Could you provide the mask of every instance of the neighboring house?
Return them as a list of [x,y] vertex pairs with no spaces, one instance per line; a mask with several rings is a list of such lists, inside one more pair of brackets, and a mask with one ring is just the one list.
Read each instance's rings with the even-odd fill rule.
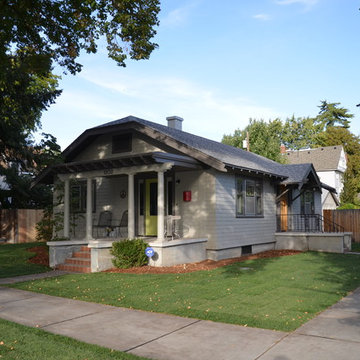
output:
[[336,209],[339,205],[340,195],[343,188],[343,178],[347,166],[346,155],[342,145],[338,145],[336,146],[320,147],[320,148],[291,151],[288,150],[284,153],[289,164],[312,163],[318,175],[321,182],[335,189],[337,194],[336,195],[332,192],[326,189],[322,192],[322,209]]
[[[121,237],[115,230],[127,210],[128,238],[144,237],[156,251],[156,256],[152,258],[154,265],[167,265],[212,259],[216,260],[240,256],[245,253],[254,253],[274,248],[276,231],[321,231],[321,198],[322,186],[312,164],[284,165],[252,153],[182,131],[182,118],[169,116],[167,126],[129,116],[87,130],[71,143],[63,153],[65,163],[47,168],[38,177],[36,182],[55,183],[63,182],[64,186],[64,204],[60,209],[64,214],[64,230],[62,235],[72,240],[54,243],[53,247],[87,244],[97,251],[108,246],[105,240],[115,240],[110,236]],[[105,212],[112,217],[112,226],[108,226],[105,233],[94,231],[94,225],[99,225],[99,219]],[[76,237],[73,236],[69,225],[71,213],[75,211],[84,215],[77,218]],[[174,216],[176,232],[181,238],[170,242],[172,231],[168,229],[166,220]],[[57,265],[64,256],[51,260],[52,265]],[[92,264],[92,272],[104,267]]]

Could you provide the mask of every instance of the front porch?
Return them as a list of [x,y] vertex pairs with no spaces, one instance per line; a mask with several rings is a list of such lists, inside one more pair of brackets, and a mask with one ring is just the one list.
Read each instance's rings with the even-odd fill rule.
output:
[[[123,239],[117,238],[107,238],[109,239],[88,240],[51,241],[47,243],[49,249],[50,267],[71,271],[88,272],[97,272],[106,270],[113,267],[112,260],[113,257],[110,252],[114,241],[120,241]],[[198,262],[202,261],[206,259],[206,247],[207,239],[180,239],[160,242],[155,238],[146,238],[144,239],[154,250],[155,254],[149,260],[149,266],[170,266],[180,264]],[[82,255],[77,255],[79,261],[69,261],[76,253],[89,251],[90,255],[88,264],[83,265],[84,271],[81,270],[81,261],[85,261],[85,259],[80,260]],[[68,262],[68,267],[61,267]]]
[[329,220],[318,214],[282,214],[277,216],[277,231],[275,234],[275,250],[286,249],[305,251],[319,251],[341,253],[351,251],[351,233],[345,232],[343,227]]

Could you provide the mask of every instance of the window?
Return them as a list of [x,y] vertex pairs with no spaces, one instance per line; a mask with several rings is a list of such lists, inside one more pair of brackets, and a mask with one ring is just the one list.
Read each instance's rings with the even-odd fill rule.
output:
[[132,134],[122,134],[120,135],[116,135],[112,137],[112,152],[113,154],[117,153],[130,152],[132,151]]
[[240,178],[240,177],[236,179],[236,216],[240,217],[243,216],[263,216],[262,195],[263,192],[262,187],[262,181],[256,179]]
[[[85,213],[86,211],[87,184],[87,182],[85,181],[81,181],[74,183],[71,187],[71,211],[74,213]],[[96,182],[94,179],[92,182],[92,211],[96,213]]]
[[313,214],[315,213],[314,198],[314,192],[309,190],[305,190],[301,195],[301,214],[307,214],[305,215]]

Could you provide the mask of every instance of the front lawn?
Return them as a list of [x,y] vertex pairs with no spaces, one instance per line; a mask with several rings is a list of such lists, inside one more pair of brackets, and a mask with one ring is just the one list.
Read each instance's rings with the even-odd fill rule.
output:
[[45,272],[51,269],[45,266],[29,263],[28,260],[36,255],[34,252],[30,252],[25,249],[27,249],[38,246],[47,246],[43,243],[25,243],[21,244],[4,244],[0,245],[0,278],[10,277],[31,274]]
[[50,360],[100,360],[107,360],[111,359],[124,360],[146,360],[145,358],[108,349],[94,345],[84,343],[64,336],[56,335],[37,329],[24,326],[0,319],[0,358],[10,360],[20,359],[33,360],[43,359]]
[[292,331],[313,317],[318,313],[336,302],[360,285],[360,258],[356,255],[349,255],[309,252],[291,256],[253,260],[237,263],[213,270],[181,274],[135,274],[103,273],[71,275],[13,285],[14,287],[48,294],[99,303],[178,315],[182,316],[284,331]]

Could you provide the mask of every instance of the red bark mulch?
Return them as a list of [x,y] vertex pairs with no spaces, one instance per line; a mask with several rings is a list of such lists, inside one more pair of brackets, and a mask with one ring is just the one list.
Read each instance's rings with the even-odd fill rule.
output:
[[47,266],[49,266],[49,259],[48,248],[44,246],[35,246],[37,247],[28,248],[27,251],[36,253],[36,255],[28,260],[28,262],[35,264]]
[[213,269],[237,262],[248,260],[263,258],[270,258],[274,257],[294,255],[299,253],[302,251],[290,250],[271,250],[256,254],[248,255],[235,258],[222,260],[218,261],[210,260],[205,260],[201,262],[188,264],[177,265],[169,267],[153,267],[149,266],[135,267],[127,269],[123,269],[113,268],[105,271],[105,272],[118,273],[149,274],[179,273],[185,273],[204,270],[209,270]]

